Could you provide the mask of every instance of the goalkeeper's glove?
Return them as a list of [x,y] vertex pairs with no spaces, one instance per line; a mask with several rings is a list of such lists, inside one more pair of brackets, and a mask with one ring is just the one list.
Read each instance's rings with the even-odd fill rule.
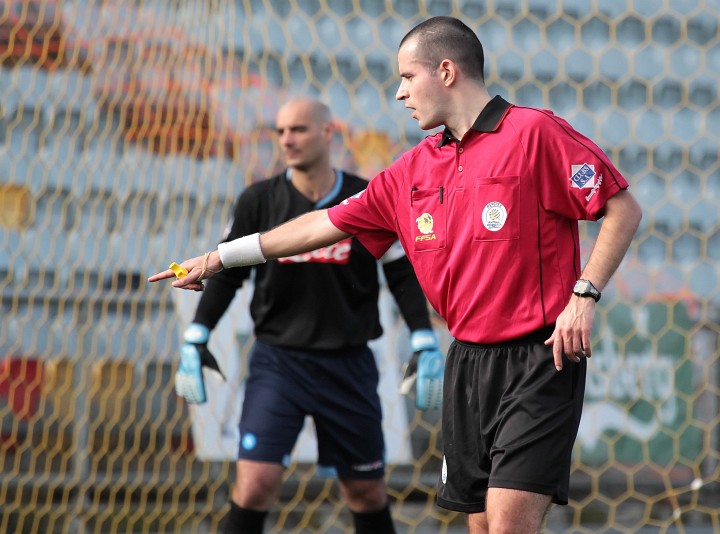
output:
[[207,347],[210,330],[207,327],[198,323],[192,323],[185,331],[183,338],[184,342],[180,350],[181,354],[179,366],[175,376],[175,388],[177,395],[186,399],[189,404],[201,404],[206,402],[207,398],[202,369],[206,367],[219,373],[224,380],[225,378],[216,360]]
[[423,410],[440,408],[442,402],[442,392],[445,361],[443,355],[439,349],[438,341],[433,331],[428,329],[412,331],[410,342],[413,354],[406,367],[400,389],[401,393],[409,394],[414,384],[416,391],[416,407]]

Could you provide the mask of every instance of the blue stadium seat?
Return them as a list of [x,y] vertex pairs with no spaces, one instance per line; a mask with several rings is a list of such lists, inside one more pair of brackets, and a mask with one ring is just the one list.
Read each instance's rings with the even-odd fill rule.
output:
[[646,109],[641,111],[635,120],[635,136],[638,141],[654,145],[658,143],[666,134],[666,129],[663,120],[663,114],[653,109]]
[[521,105],[539,108],[544,108],[544,101],[543,92],[539,85],[532,83],[526,83],[516,89],[516,95],[517,103]]
[[547,50],[542,50],[530,58],[530,66],[533,78],[537,81],[535,85],[546,84],[559,77],[560,73],[559,60],[557,55]]
[[566,75],[574,82],[583,82],[592,76],[593,70],[593,65],[594,61],[591,55],[586,51],[582,49],[575,49],[567,54],[564,65]]
[[547,28],[547,40],[549,45],[559,51],[566,51],[577,47],[576,27],[568,21],[562,18],[552,21]]
[[629,59],[626,50],[622,50],[616,47],[611,47],[601,55],[599,62],[599,77],[608,79],[615,82],[628,76],[630,69]]
[[666,241],[652,234],[647,234],[643,236],[639,236],[637,248],[638,250],[638,256],[642,258],[643,264],[650,266],[656,266],[668,263],[667,262],[666,251]]
[[691,81],[689,86],[688,97],[689,102],[705,111],[709,107],[718,102],[718,87],[717,80],[709,76],[699,76]]
[[[645,21],[633,15],[629,15],[619,22],[616,27],[616,34],[618,43],[628,48],[635,48],[645,42],[646,36],[646,25]],[[624,11],[627,7],[622,5]],[[614,3],[605,3],[608,4],[616,4]]]
[[611,110],[601,119],[600,128],[600,137],[599,142],[613,146],[616,146],[628,141],[631,135],[631,130],[627,114],[616,110]]
[[688,44],[682,44],[673,48],[669,55],[669,68],[672,73],[682,79],[689,79],[691,76],[696,75],[704,69],[706,55],[703,50]]
[[578,102],[577,97],[577,91],[575,87],[565,82],[561,82],[549,88],[549,101],[550,107],[554,112],[564,116],[571,110],[577,109]]
[[648,86],[644,81],[633,78],[624,83],[618,88],[617,97],[618,105],[624,109],[631,111],[635,111],[647,107],[650,95]]
[[700,239],[697,235],[685,232],[674,238],[672,246],[672,257],[673,261],[680,265],[684,265],[694,263],[700,259],[702,251],[702,243]]
[[497,71],[496,74],[503,82],[512,84],[518,82],[525,74],[525,67],[523,55],[513,50],[507,50],[499,55],[494,64]]
[[686,23],[688,40],[699,45],[704,46],[717,37],[718,33],[718,19],[716,15],[707,12],[699,11],[690,16]]
[[524,18],[512,25],[511,33],[513,45],[517,48],[526,53],[532,53],[540,49],[543,44],[541,37],[541,32],[539,27],[532,19]]
[[680,40],[682,29],[680,19],[677,17],[669,15],[663,15],[652,22],[652,29],[651,33],[653,41],[662,46],[670,46],[674,45]]
[[609,85],[601,81],[594,81],[583,88],[583,103],[585,107],[591,111],[596,112],[611,108],[613,103],[612,98],[612,90]]
[[636,75],[637,75],[647,80],[651,80],[665,73],[665,68],[664,63],[666,55],[666,50],[661,46],[650,44],[641,49],[636,55],[634,64]]
[[605,20],[598,17],[592,17],[587,22],[583,23],[580,29],[580,36],[582,44],[589,50],[600,50],[609,44],[610,38],[610,30],[609,25]]

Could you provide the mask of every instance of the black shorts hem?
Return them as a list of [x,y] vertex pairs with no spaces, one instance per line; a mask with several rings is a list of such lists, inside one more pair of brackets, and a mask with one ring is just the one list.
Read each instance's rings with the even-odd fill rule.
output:
[[448,510],[466,513],[480,513],[485,512],[486,506],[485,502],[467,504],[450,501],[437,497],[435,502],[438,506]]
[[359,480],[376,480],[384,478],[385,473],[376,471],[372,472],[346,471],[338,471],[337,476],[342,479]]
[[494,488],[511,489],[529,492],[538,494],[551,496],[554,504],[564,505],[568,504],[567,496],[558,495],[556,487],[552,487],[547,485],[537,484],[527,482],[498,479],[491,479],[488,484],[488,488]]
[[[496,480],[489,483],[488,488],[514,489],[538,494],[551,496],[551,503],[559,505],[567,505],[568,501],[567,496],[561,496],[557,495],[554,489],[544,486],[534,484],[514,481],[508,481]],[[465,513],[482,513],[486,511],[486,501],[471,503],[461,503],[453,501],[449,501],[438,496],[436,499],[436,503],[439,507],[450,510]]]

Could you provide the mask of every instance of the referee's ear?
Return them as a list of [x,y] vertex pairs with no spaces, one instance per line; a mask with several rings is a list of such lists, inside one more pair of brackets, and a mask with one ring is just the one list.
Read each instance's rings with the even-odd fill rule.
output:
[[451,86],[455,81],[457,77],[457,66],[452,60],[448,59],[443,59],[438,67],[442,83],[447,87]]

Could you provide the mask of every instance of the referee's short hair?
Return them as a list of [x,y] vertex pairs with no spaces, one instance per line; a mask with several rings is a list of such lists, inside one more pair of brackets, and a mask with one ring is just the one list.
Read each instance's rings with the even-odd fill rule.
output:
[[464,74],[471,78],[484,82],[484,53],[482,45],[476,34],[465,24],[457,18],[445,16],[437,16],[420,23],[407,33],[400,43],[399,48],[411,40],[416,40],[421,60],[429,70],[435,70],[443,59],[450,59],[458,65]]

